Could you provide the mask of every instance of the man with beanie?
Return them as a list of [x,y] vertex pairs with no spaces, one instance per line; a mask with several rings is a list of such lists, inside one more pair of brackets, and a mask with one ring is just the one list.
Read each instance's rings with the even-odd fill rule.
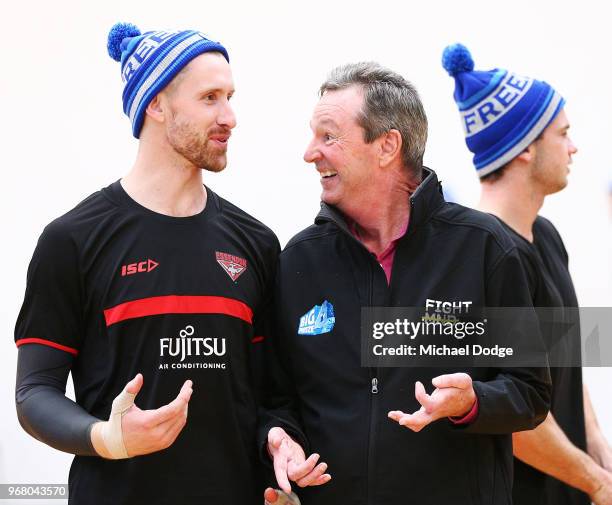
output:
[[[202,171],[219,172],[225,168],[228,143],[236,120],[229,101],[235,90],[226,48],[197,31],[154,31],[142,33],[132,24],[116,24],[109,33],[108,52],[120,64],[123,81],[123,110],[130,120],[134,137],[139,140],[138,154],[130,172],[124,178],[95,193],[44,228],[29,267],[25,297],[14,332],[19,351],[16,396],[18,417],[26,432],[52,447],[75,454],[69,478],[69,502],[81,504],[187,504],[220,503],[238,505],[261,503],[261,489],[257,487],[256,406],[257,352],[267,334],[268,292],[279,250],[278,240],[268,228],[203,185]],[[76,404],[64,396],[68,373],[73,376]]]
[[[459,108],[468,147],[474,155],[474,164],[481,183],[479,210],[495,215],[504,225],[517,247],[526,270],[534,306],[564,308],[571,314],[576,312],[578,304],[568,268],[568,256],[560,236],[550,221],[537,215],[546,196],[562,190],[566,185],[572,156],[577,150],[568,135],[569,123],[564,110],[565,100],[547,83],[500,69],[476,72],[470,52],[461,43],[446,47],[443,56],[443,66],[455,80],[455,100]],[[515,469],[513,496],[515,505],[547,504],[552,505],[612,504],[612,451],[600,430],[586,390],[582,383],[580,334],[570,331],[561,339],[556,328],[543,318],[542,329],[549,348],[553,391],[550,415],[534,430],[513,434]]]
[[[547,414],[550,382],[545,361],[539,367],[507,368],[502,364],[483,366],[452,366],[442,358],[426,366],[369,364],[361,344],[362,307],[414,307],[422,314],[437,307],[524,307],[536,325],[527,284],[515,245],[494,217],[445,201],[435,172],[423,166],[428,121],[417,90],[403,76],[372,62],[343,65],[333,70],[320,88],[320,98],[311,118],[312,138],[303,157],[316,168],[322,186],[321,209],[313,224],[292,238],[280,256],[275,293],[276,329],[272,341],[283,365],[270,392],[267,444],[282,489],[289,490],[271,440],[287,430],[286,444],[299,444],[290,439],[300,430],[310,449],[321,453],[332,469],[333,478],[297,480],[299,498],[304,505],[390,505],[398,503],[472,505],[476,503],[511,504],[511,432],[534,428]],[[266,490],[265,499],[275,504],[273,490]],[[462,345],[453,336],[450,345]],[[429,342],[424,335],[417,344]]]

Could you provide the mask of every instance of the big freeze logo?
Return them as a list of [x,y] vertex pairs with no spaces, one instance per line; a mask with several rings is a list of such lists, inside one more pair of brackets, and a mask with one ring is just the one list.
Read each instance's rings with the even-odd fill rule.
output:
[[[178,362],[172,363],[172,368],[225,368],[225,363],[185,363],[182,365],[186,358],[194,356],[210,357],[214,356],[218,357],[225,356],[226,352],[226,339],[222,337],[204,337],[194,336],[195,332],[195,328],[191,325],[187,325],[184,329],[180,330],[178,337],[160,338],[160,357],[167,357],[178,358]],[[161,364],[160,368],[168,368],[168,364]]]

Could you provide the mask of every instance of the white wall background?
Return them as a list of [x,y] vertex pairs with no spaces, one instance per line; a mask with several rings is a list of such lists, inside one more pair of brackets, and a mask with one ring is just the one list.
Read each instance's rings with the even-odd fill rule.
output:
[[[426,160],[462,203],[474,204],[479,190],[452,96],[453,82],[439,64],[443,46],[460,40],[471,49],[478,70],[503,67],[550,82],[565,96],[574,140],[578,147],[567,190],[548,199],[542,213],[553,220],[565,238],[579,299],[584,307],[611,305],[611,228],[607,189],[611,171],[612,108],[609,42],[610,28],[605,3],[594,1],[535,0],[442,2],[310,0],[302,3],[286,1],[126,1],[84,2],[62,0],[48,1],[17,1],[3,6],[1,87],[0,216],[2,220],[0,326],[0,483],[31,482],[66,482],[70,458],[37,442],[21,431],[14,413],[13,396],[16,352],[12,338],[13,328],[23,295],[27,265],[42,227],[92,192],[123,176],[129,169],[137,146],[121,108],[120,66],[106,55],[107,30],[117,21],[130,21],[145,30],[168,28],[197,28],[222,41],[229,50],[237,89],[233,104],[239,120],[230,145],[228,170],[219,175],[204,174],[207,184],[273,228],[283,243],[312,220],[318,208],[319,183],[312,167],[304,163],[301,156],[309,138],[308,122],[320,82],[334,65],[360,60],[376,60],[410,78],[419,88],[431,124]],[[606,385],[612,378],[610,369],[596,369],[585,373],[603,429],[612,440],[612,411]]]

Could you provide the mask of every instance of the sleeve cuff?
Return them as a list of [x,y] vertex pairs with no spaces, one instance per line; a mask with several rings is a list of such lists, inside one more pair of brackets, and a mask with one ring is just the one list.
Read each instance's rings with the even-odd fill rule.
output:
[[478,396],[476,399],[472,407],[469,412],[465,415],[461,417],[449,417],[449,419],[453,424],[458,425],[463,425],[468,424],[475,420],[477,416],[479,407]]

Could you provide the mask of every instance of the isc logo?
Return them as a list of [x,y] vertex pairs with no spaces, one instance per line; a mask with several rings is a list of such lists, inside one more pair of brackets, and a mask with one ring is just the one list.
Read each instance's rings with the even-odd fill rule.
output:
[[133,275],[137,273],[150,272],[154,269],[160,264],[155,261],[148,258],[147,260],[135,263],[128,264],[121,267],[121,276]]

